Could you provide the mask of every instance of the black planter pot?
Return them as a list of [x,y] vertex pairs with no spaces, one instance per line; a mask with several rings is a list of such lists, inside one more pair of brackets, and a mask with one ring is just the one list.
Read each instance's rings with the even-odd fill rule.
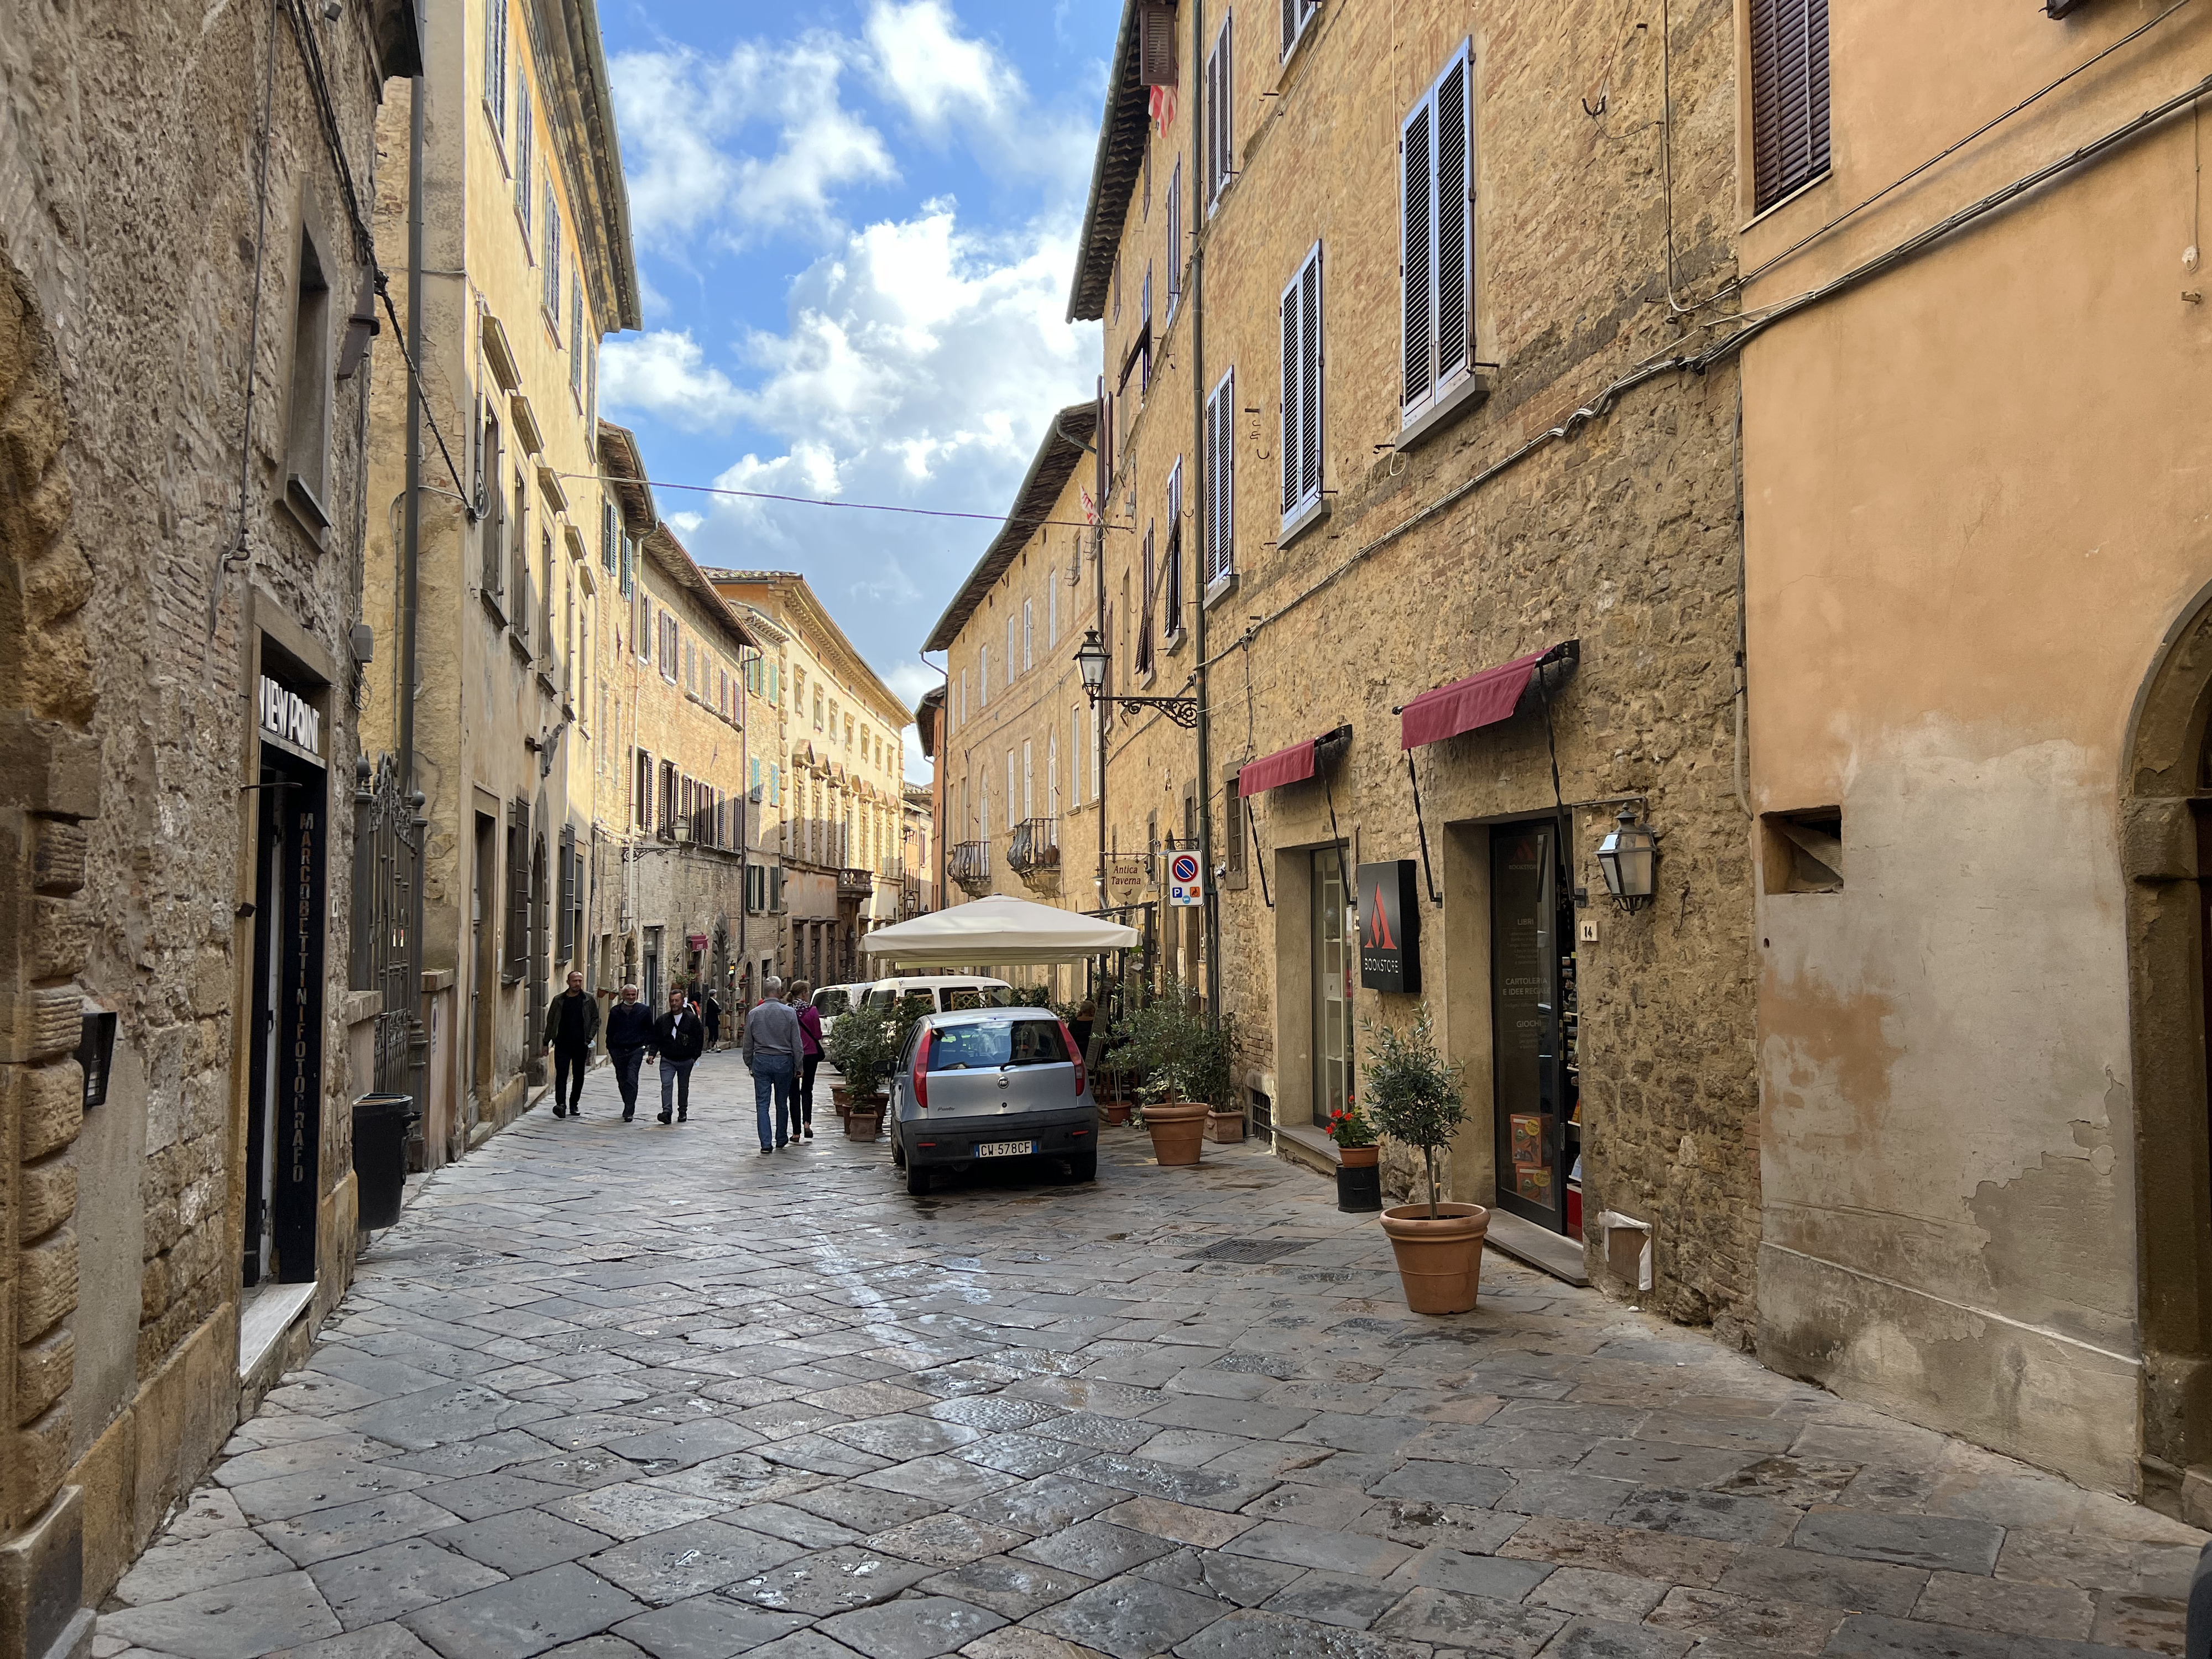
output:
[[358,1100],[353,1108],[353,1154],[357,1182],[357,1229],[362,1231],[389,1227],[398,1220],[404,1197],[409,1127],[416,1119],[411,1096],[373,1093]]
[[1337,1208],[1345,1212],[1378,1212],[1382,1207],[1379,1167],[1372,1164],[1359,1168],[1340,1167],[1335,1173],[1337,1189]]

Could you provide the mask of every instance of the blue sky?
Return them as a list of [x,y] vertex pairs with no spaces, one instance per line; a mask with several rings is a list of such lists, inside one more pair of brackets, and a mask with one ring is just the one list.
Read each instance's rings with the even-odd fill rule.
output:
[[[1003,514],[1054,410],[1090,396],[1098,368],[1097,329],[1063,320],[1119,0],[845,0],[797,9],[744,0],[602,0],[600,16],[614,84],[645,304],[644,331],[609,338],[602,354],[601,403],[607,416],[635,428],[655,479],[862,501]],[[702,564],[801,570],[852,639],[908,705],[940,679],[921,662],[920,642],[994,532],[985,524],[733,500],[663,489],[657,498]],[[909,731],[909,775],[927,775]]]

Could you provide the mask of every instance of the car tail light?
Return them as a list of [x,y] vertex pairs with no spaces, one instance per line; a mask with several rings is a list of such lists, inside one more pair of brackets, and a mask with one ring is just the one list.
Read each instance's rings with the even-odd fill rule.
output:
[[1060,1020],[1060,1029],[1074,1067],[1074,1091],[1079,1099],[1084,1092],[1086,1085],[1085,1064],[1065,1020]]
[[911,1077],[912,1087],[917,1109],[926,1111],[927,1102],[927,1059],[933,1036],[933,1031],[924,1030],[917,1042]]

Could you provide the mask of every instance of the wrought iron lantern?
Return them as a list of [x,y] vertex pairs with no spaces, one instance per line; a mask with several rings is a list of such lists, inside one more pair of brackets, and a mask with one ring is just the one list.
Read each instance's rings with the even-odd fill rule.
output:
[[1133,716],[1146,709],[1157,709],[1177,725],[1188,730],[1196,727],[1200,708],[1195,697],[1159,697],[1107,693],[1104,688],[1109,654],[1097,629],[1087,629],[1075,657],[1089,702],[1095,707],[1103,696],[1108,702]]
[[1656,836],[1650,830],[1639,823],[1633,806],[1624,806],[1618,817],[1616,828],[1603,839],[1596,854],[1610,896],[1619,908],[1632,914],[1650,902],[1655,891]]
[[1097,630],[1091,629],[1086,630],[1082,643],[1076,654],[1076,659],[1088,697],[1095,702],[1103,689],[1109,654]]

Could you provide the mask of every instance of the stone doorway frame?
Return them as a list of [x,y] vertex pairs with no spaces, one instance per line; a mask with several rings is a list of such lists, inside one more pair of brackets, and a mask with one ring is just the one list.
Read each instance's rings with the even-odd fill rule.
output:
[[2137,1192],[2138,1305],[2142,1350],[2141,1498],[2148,1505],[2203,1525],[2212,1522],[2212,1091],[2208,1091],[2206,951],[2199,882],[2212,876],[2199,862],[2197,817],[2212,805],[2212,583],[2192,597],[2160,641],[2130,714],[2120,786],[2119,835],[2128,955],[2131,1089]]

